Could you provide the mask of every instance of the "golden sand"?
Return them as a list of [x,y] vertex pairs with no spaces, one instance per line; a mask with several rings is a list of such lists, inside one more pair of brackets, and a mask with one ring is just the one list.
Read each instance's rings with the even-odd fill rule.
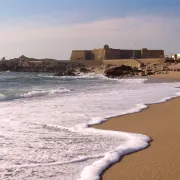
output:
[[[117,163],[109,168],[105,172],[102,176],[102,180],[180,180],[180,98],[176,98],[167,102],[159,104],[150,105],[148,109],[146,109],[139,113],[130,114],[113,118],[106,122],[102,124],[93,126],[100,129],[121,131],[138,133],[148,135],[153,140],[148,148],[144,150],[128,155],[127,155]],[[172,73],[168,75],[161,75],[157,77],[163,77],[174,78],[180,79],[180,73]]]
[[170,72],[167,73],[169,74],[162,74],[152,75],[152,77],[156,77],[160,78],[171,79],[178,80],[176,79],[180,80],[180,72],[176,71],[178,72],[174,71],[170,71]]

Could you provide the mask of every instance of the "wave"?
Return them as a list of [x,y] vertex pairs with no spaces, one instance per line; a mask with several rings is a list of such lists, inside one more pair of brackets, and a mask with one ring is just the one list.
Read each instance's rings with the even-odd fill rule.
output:
[[[127,141],[113,150],[102,154],[97,154],[93,156],[87,156],[75,159],[71,161],[58,162],[42,164],[32,164],[28,165],[16,166],[13,168],[24,168],[28,167],[47,166],[51,166],[79,162],[89,159],[101,158],[90,165],[85,167],[81,173],[81,176],[79,180],[99,180],[102,173],[108,167],[112,164],[118,162],[120,158],[124,155],[144,149],[148,146],[151,139],[147,136],[139,134],[120,132],[102,130],[98,130],[93,128],[89,128],[89,126],[101,123],[101,122],[106,121],[108,117],[112,117],[112,115],[103,115],[103,113],[98,116],[93,118],[86,124],[80,124],[72,128],[66,128],[58,125],[44,124],[40,124],[43,128],[52,130],[57,131],[63,129],[68,131],[72,131],[76,132],[94,134],[105,134],[115,136],[123,137]],[[69,92],[69,89],[53,89],[55,90],[42,91],[44,90],[38,91],[31,91],[16,97],[16,99],[25,98],[29,98],[43,96],[56,94]],[[76,77],[57,77],[60,78],[76,78],[74,79],[81,78],[93,78],[97,77],[99,78],[111,80],[115,80],[125,84],[132,83],[144,83],[145,79],[110,79],[102,75],[84,75]],[[148,107],[148,106],[142,103],[136,104],[136,107],[127,110],[120,113],[118,112],[112,114],[115,116],[132,113],[139,112]],[[167,95],[166,98],[161,98],[161,100],[154,98],[150,103],[158,103],[166,101],[175,97],[180,96],[180,93],[176,93],[173,95]],[[5,96],[2,94],[0,94],[0,98],[2,98]],[[146,91],[151,93],[154,91]],[[148,89],[149,86],[144,89]],[[160,90],[156,93],[161,92]],[[141,93],[145,96],[146,94]]]
[[[151,140],[151,138],[143,134],[129,133],[118,131],[102,130],[93,128],[89,128],[89,126],[93,126],[94,125],[99,124],[108,120],[108,118],[94,118],[87,124],[83,124],[79,125],[74,128],[74,131],[78,131],[80,132],[83,130],[85,132],[100,134],[108,134],[114,136],[112,135],[123,137],[126,139],[126,142],[115,149],[109,152],[105,153],[103,157],[99,160],[90,165],[85,167],[81,173],[81,178],[77,179],[80,180],[99,180],[101,175],[105,169],[106,169],[111,165],[118,162],[121,158],[122,156],[142,150],[148,147]],[[139,112],[149,107],[145,104],[137,104],[137,106],[124,112],[118,115],[132,114],[131,113]],[[152,103],[155,104],[165,102],[172,99],[180,96],[180,92],[177,92],[173,95]]]
[[84,78],[88,79],[93,78],[98,78],[96,77],[101,78],[107,77],[102,74],[90,73],[81,73],[76,76],[60,76],[48,75],[40,74],[37,76],[47,78],[51,78],[58,79],[56,78],[61,79],[80,79]]
[[136,83],[140,84],[143,83],[149,79],[143,78],[109,78],[102,74],[92,73],[81,73],[77,76],[61,76],[45,75],[39,74],[40,77],[49,78],[60,79],[67,80],[71,80],[75,79],[73,80],[82,79],[100,79],[112,81],[118,81],[122,83],[128,83],[126,84]]
[[11,95],[7,96],[0,93],[0,101],[14,100],[16,99],[31,98],[39,97],[43,96],[54,95],[63,93],[67,93],[71,91],[67,89],[52,89],[50,90],[40,90],[30,91],[20,95]]
[[[148,147],[151,140],[151,138],[145,135],[132,133],[109,131],[105,130],[101,130],[92,128],[88,128],[88,126],[93,126],[91,125],[99,124],[107,120],[108,119],[102,119],[104,120],[97,118],[99,119],[95,119],[88,123],[86,130],[92,132],[93,131],[97,133],[103,133],[113,135],[125,136],[127,140],[125,144],[121,145],[115,149],[110,152],[107,152],[103,158],[84,168],[82,172],[81,173],[81,178],[77,180],[99,180],[101,175],[103,171],[109,167],[111,165],[119,161],[122,156],[135,152],[142,150]],[[148,106],[144,104],[138,104],[137,107],[130,110],[121,114],[122,115],[138,112],[142,111],[144,109],[148,108]],[[172,99],[180,96],[180,92],[178,92],[173,95],[162,99],[158,101],[153,103],[153,104],[165,102]]]

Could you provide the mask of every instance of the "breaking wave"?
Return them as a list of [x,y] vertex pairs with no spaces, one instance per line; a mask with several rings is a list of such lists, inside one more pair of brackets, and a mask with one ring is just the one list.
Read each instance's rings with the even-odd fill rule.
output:
[[50,90],[36,90],[27,92],[23,94],[17,95],[8,95],[0,94],[0,101],[5,101],[19,99],[28,98],[32,98],[44,96],[53,95],[64,93],[67,93],[71,91],[67,89],[52,89]]
[[117,81],[128,84],[134,83],[135,80],[137,82],[135,83],[141,84],[148,80],[149,79],[143,78],[109,78],[102,74],[92,73],[81,73],[77,76],[59,76],[47,75],[39,74],[40,77],[49,78],[58,79],[67,80],[71,80],[75,79],[73,80],[82,79],[101,79],[111,81]]

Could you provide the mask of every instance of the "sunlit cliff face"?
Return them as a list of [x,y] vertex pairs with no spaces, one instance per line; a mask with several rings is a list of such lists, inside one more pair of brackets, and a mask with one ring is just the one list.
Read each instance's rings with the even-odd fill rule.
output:
[[151,16],[137,16],[133,17],[128,17],[100,20],[87,23],[78,23],[65,25],[49,24],[47,22],[37,21],[33,21],[6,23],[0,25],[0,56],[6,56],[7,58],[17,57],[23,54],[33,57],[40,58],[46,57],[60,59],[69,59],[72,49],[88,49],[101,48],[104,44],[108,44],[114,48],[138,48],[145,47],[153,49],[165,49],[165,54],[172,53],[178,53],[179,35],[178,31],[180,28],[179,21],[179,17],[173,17]]

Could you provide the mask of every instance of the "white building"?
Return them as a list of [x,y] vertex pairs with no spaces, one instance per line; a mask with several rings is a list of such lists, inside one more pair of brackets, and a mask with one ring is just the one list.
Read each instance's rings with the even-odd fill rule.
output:
[[180,59],[180,54],[175,54],[171,55],[171,59],[172,57],[175,61],[176,60]]

